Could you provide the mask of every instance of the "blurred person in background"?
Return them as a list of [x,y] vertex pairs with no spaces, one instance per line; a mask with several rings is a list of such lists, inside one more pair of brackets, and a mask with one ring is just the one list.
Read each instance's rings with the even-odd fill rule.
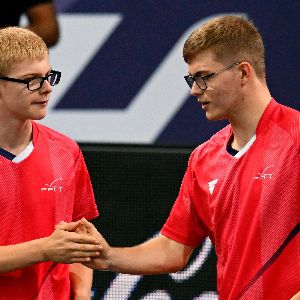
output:
[[0,27],[15,26],[21,26],[21,18],[24,14],[28,20],[28,25],[25,27],[36,33],[41,37],[42,37],[48,47],[56,45],[59,39],[59,26],[56,13],[55,5],[52,0],[24,0],[20,1],[7,1],[5,5],[7,9],[0,9]]

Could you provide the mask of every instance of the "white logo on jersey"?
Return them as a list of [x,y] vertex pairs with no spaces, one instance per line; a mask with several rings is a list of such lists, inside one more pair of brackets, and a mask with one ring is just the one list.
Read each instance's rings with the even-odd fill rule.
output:
[[46,191],[50,192],[51,191],[55,192],[57,191],[62,192],[60,191],[64,188],[61,186],[53,185],[56,183],[54,182],[61,181],[62,181],[62,178],[58,178],[56,179],[52,182],[53,183],[47,184],[44,185],[48,187],[45,187],[41,188],[41,191]]
[[275,167],[272,165],[267,167],[262,171],[263,172],[256,174],[258,175],[253,178],[256,179],[261,180],[266,179],[271,179],[273,175],[273,173],[266,173],[268,169],[273,168],[271,167]]
[[209,189],[210,194],[213,195],[211,194],[213,193],[216,183],[217,185],[218,179],[214,179],[216,180],[213,180],[208,183]]

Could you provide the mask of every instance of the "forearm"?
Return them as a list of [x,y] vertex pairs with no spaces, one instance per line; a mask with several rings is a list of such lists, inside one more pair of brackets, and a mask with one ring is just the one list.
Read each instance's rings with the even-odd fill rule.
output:
[[29,24],[27,28],[33,31],[43,38],[46,43],[48,47],[52,46],[56,44],[59,38],[59,27],[56,14],[55,8],[53,4],[49,3],[45,3],[34,6],[27,11],[27,15],[29,20]]
[[32,265],[33,264],[47,260],[42,250],[43,239],[38,239],[27,242],[19,244],[6,246],[0,246],[0,273],[9,272]]
[[52,25],[42,24],[33,24],[28,26],[27,27],[27,28],[39,35],[45,42],[48,47],[51,47],[55,45],[58,41],[59,37],[58,30],[57,31],[54,27],[53,29],[50,27],[51,30],[49,30],[49,26],[53,26]]
[[72,299],[77,300],[90,300],[93,276],[93,270],[90,269],[80,264],[75,263],[70,265],[70,279],[71,287]]
[[107,264],[107,269],[116,272],[121,273],[142,275],[159,274],[173,272],[175,272],[182,268],[180,264],[173,265],[168,261],[163,253],[157,254],[150,252],[146,249],[144,251],[144,245],[141,245],[130,248],[112,248],[111,253],[108,259]]
[[[18,244],[5,246],[0,246],[0,273],[12,271],[29,266],[33,264],[45,261],[51,261],[57,263],[66,263],[66,264],[91,261],[91,257],[97,257],[102,247],[98,245],[98,241],[94,238],[86,235],[76,233],[71,231],[71,232],[57,228],[50,236]],[[75,229],[78,223],[74,222],[69,229],[70,230]]]
[[102,248],[98,256],[88,263],[84,263],[84,265],[90,268],[101,270],[110,270],[115,272],[131,274],[156,274],[174,272],[182,269],[186,264],[194,249],[194,248],[177,242],[162,235],[160,235],[144,243],[134,247],[124,248],[118,248],[110,247],[105,239],[97,230],[93,224],[82,218],[81,224],[89,234],[99,241]]
[[158,237],[137,246],[128,248],[110,248],[107,252],[106,259],[96,258],[92,263],[86,265],[93,268],[98,269],[110,270],[115,272],[131,274],[157,274],[175,272],[182,269],[186,264],[193,250],[193,248],[178,243],[163,236]]

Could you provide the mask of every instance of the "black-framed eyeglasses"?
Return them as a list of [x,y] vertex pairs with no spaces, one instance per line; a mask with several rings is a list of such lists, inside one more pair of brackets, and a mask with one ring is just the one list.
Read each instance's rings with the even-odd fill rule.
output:
[[188,75],[184,76],[184,78],[191,90],[194,83],[195,81],[196,83],[200,89],[204,90],[203,91],[207,89],[207,85],[206,80],[223,72],[232,68],[237,65],[241,63],[242,62],[236,62],[222,69],[204,76],[194,76]]
[[47,80],[51,86],[57,85],[59,83],[61,76],[61,72],[52,70],[48,75],[39,77],[35,77],[27,79],[18,79],[9,77],[1,76],[0,75],[0,80],[10,81],[13,82],[22,83],[27,85],[28,90],[33,91],[39,90],[42,86],[45,80]]

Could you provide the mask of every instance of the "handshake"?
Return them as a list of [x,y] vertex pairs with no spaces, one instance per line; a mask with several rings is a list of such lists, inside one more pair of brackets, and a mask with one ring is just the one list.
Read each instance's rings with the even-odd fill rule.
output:
[[105,253],[110,248],[105,240],[92,223],[91,223],[84,218],[76,222],[72,222],[68,223],[64,222],[60,222],[55,228],[54,232],[48,237],[43,239],[44,241],[42,249],[43,257],[43,261],[52,261],[58,263],[63,263],[67,264],[76,263],[81,263],[86,266],[92,268],[96,268],[96,264],[98,269],[106,269],[105,262]]

